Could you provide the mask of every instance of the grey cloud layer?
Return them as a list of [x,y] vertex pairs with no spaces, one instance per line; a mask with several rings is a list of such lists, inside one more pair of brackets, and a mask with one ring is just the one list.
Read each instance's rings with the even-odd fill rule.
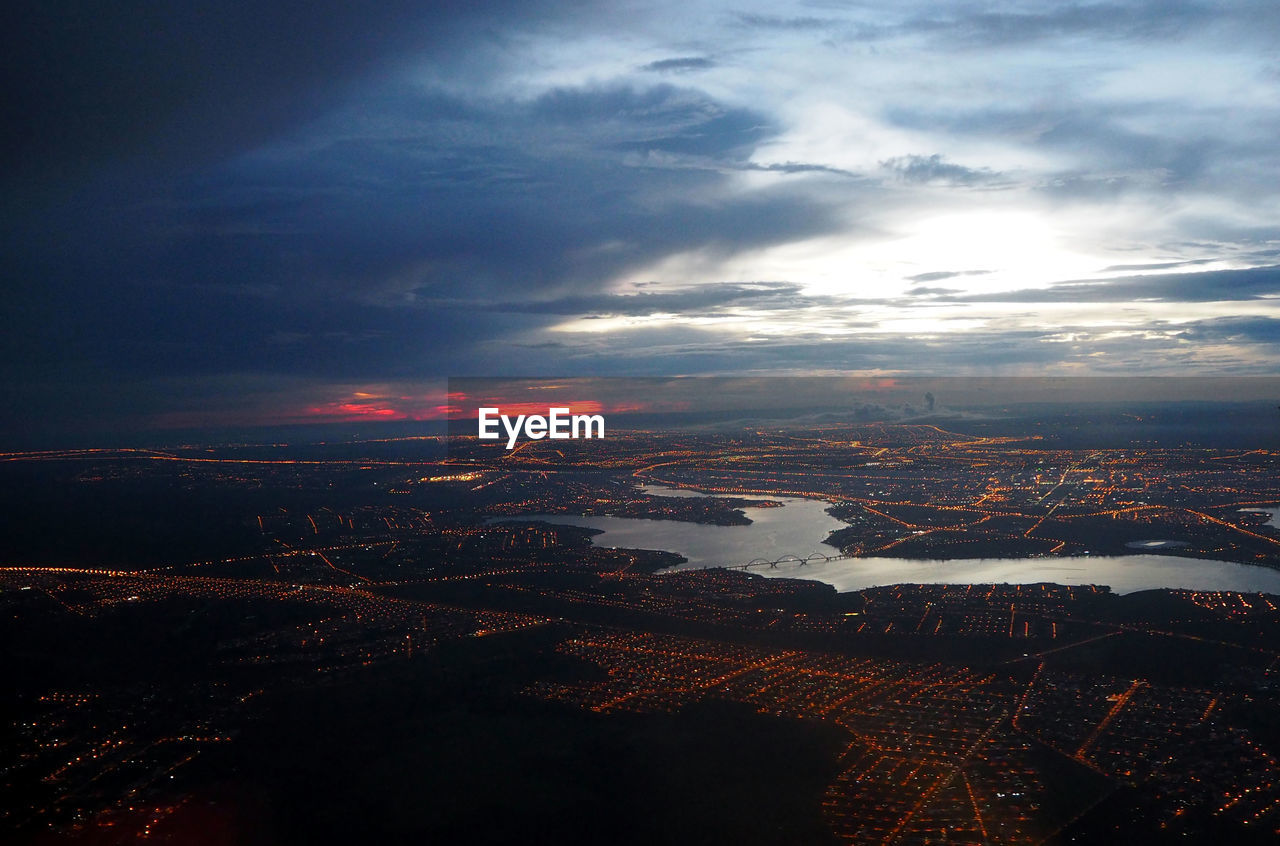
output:
[[1051,303],[1155,301],[1187,303],[1260,300],[1280,297],[1280,265],[1258,268],[1125,277],[1096,282],[1066,282],[1041,289],[1027,289],[987,294],[953,295],[950,299],[972,302],[1006,302]]
[[[523,370],[645,373],[812,367],[898,370],[922,357],[942,368],[1083,366],[1123,370],[1180,366],[1249,371],[1280,366],[1276,321],[1262,311],[1280,292],[1276,229],[1280,76],[1271,50],[1280,22],[1275,3],[934,4],[589,4],[569,2],[324,3],[200,3],[122,3],[90,20],[66,2],[10,5],[3,55],[6,127],[2,241],[9,273],[0,377],[35,409],[10,408],[7,432],[75,413],[74,393],[154,411],[179,400],[184,379],[231,404],[237,379],[278,385]],[[990,289],[1000,258],[914,256],[897,289],[871,282],[857,263],[828,269],[822,296],[809,293],[810,278],[751,268],[772,247],[897,238],[919,217],[988,207],[1113,220],[1098,278]],[[1150,317],[1120,333],[988,323],[963,335],[938,328],[889,331],[876,322],[966,306],[981,324],[984,305],[1138,302],[1184,306],[1176,324]],[[627,328],[594,335],[556,332],[564,322],[587,317],[636,318]],[[622,282],[677,258],[674,282],[632,289]],[[1205,87],[1166,85],[1161,68],[1196,67]],[[752,328],[694,328],[688,320],[750,315]],[[1198,310],[1203,303],[1238,303],[1239,314]],[[1198,272],[1216,261],[1240,268]],[[666,326],[639,319],[673,314]]]

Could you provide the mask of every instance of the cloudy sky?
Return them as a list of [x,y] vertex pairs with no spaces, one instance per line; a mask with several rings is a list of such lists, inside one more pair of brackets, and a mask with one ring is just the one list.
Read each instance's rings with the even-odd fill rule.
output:
[[968,374],[1277,374],[1280,363],[1280,9],[1274,2],[796,2],[400,2],[122,2],[88,13],[81,2],[11,3],[4,13],[4,324],[0,372],[8,397],[0,434],[14,440],[39,432],[431,416],[444,401],[444,377],[813,372]]

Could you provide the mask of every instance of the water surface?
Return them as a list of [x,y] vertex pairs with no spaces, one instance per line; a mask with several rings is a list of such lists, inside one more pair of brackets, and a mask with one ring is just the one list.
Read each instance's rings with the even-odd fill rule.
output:
[[[1159,588],[1280,593],[1280,570],[1234,563],[1166,555],[1134,554],[1113,556],[955,559],[945,561],[878,557],[752,567],[750,571],[765,576],[803,578],[825,582],[843,591],[900,583],[1051,583],[1108,585],[1116,594]],[[837,556],[838,550],[823,543],[829,533],[846,525],[826,513],[828,502],[795,498],[769,498],[784,505],[779,508],[749,508],[744,511],[753,522],[747,526],[717,526],[674,521],[601,516],[531,515],[505,519],[537,520],[604,530],[592,540],[601,547],[654,549],[676,552],[689,560],[671,570],[740,565],[757,559],[776,560],[784,556],[804,557],[814,553]],[[691,490],[646,486],[646,493],[669,496],[702,496]],[[1148,548],[1171,548],[1179,541],[1139,541]]]

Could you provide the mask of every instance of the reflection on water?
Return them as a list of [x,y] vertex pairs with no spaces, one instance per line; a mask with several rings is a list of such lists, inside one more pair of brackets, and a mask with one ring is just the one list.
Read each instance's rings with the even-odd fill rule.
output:
[[[783,503],[782,508],[749,508],[744,511],[753,522],[747,526],[718,526],[667,520],[652,520],[604,516],[532,515],[522,518],[602,529],[605,533],[594,538],[598,546],[630,548],[662,549],[676,552],[689,560],[683,567],[736,566],[760,558],[774,560],[789,554],[802,558],[811,553],[838,554],[836,549],[823,543],[829,532],[846,526],[826,513],[827,503],[815,500],[777,498],[772,501]],[[672,496],[671,489],[650,486],[646,491],[656,495]],[[685,496],[705,496],[682,490],[676,493]]]
[[1240,564],[1163,555],[1136,555],[1019,559],[966,559],[943,561],[874,558],[856,559],[771,570],[766,574],[808,578],[830,583],[843,591],[896,583],[1043,583],[1108,585],[1116,593],[1127,593],[1155,588],[1280,593],[1280,571]]
[[[897,583],[1044,583],[1109,585],[1117,594],[1159,588],[1280,593],[1280,571],[1253,566],[1164,555],[1134,555],[1058,558],[925,560],[893,558],[865,558],[752,567],[751,571],[765,576],[803,578],[826,582],[843,591]],[[830,532],[846,526],[826,513],[827,502],[778,497],[784,508],[746,509],[751,526],[715,526],[672,521],[599,516],[533,515],[518,517],[604,530],[592,539],[597,546],[665,550],[678,553],[689,560],[673,570],[719,566],[738,566],[756,559],[774,560],[788,555],[802,558],[811,553],[836,554],[837,550],[822,543]],[[699,496],[703,494],[648,485],[645,492],[657,495]]]
[[1125,544],[1127,548],[1143,550],[1162,549],[1185,547],[1188,546],[1188,542],[1173,540],[1141,540],[1130,542]]
[[[691,489],[679,489],[655,485],[641,485],[639,489],[644,494],[655,496],[662,496],[680,498],[699,498],[709,496],[709,494],[699,491]],[[748,497],[744,496],[743,499],[762,499],[759,497]]]

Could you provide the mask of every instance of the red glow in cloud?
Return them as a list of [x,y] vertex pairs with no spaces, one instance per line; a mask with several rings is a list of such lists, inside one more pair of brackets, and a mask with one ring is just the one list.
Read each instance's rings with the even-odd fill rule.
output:
[[353,391],[344,398],[309,406],[299,414],[300,422],[357,422],[363,420],[404,421],[444,420],[460,409],[452,403],[441,404],[442,394],[400,394],[374,388],[361,390]]
[[302,416],[306,418],[340,422],[375,419],[382,420],[407,420],[418,421],[446,419],[462,412],[460,407],[452,405],[422,404],[422,398],[400,397],[364,401],[360,400],[328,403],[307,408]]
[[355,402],[340,402],[316,406],[306,409],[305,415],[309,417],[317,417],[338,422],[355,421],[369,419],[398,420],[408,419],[408,414],[385,405],[363,404]]

